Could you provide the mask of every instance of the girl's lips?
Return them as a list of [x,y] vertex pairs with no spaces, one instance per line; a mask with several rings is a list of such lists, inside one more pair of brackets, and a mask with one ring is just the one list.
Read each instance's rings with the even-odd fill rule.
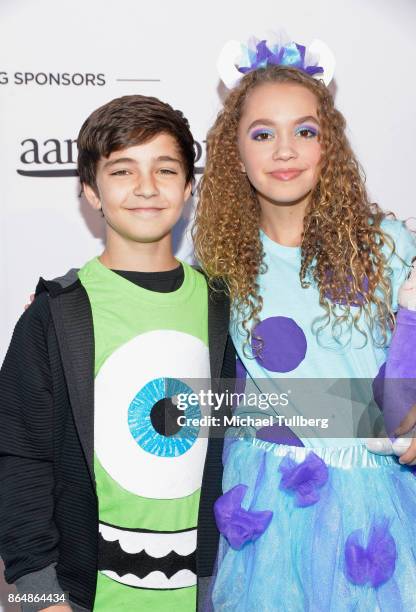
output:
[[137,214],[146,217],[151,217],[157,215],[163,210],[165,210],[163,208],[151,207],[136,207],[138,208],[127,209],[134,214]]
[[294,169],[292,170],[285,170],[275,171],[270,173],[272,177],[282,181],[289,181],[298,177],[302,172],[302,170]]

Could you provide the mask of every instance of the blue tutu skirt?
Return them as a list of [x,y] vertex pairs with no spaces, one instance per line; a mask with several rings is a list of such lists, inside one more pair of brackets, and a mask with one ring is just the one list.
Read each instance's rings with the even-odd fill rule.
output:
[[221,533],[216,576],[212,586],[208,608],[216,611],[261,612],[348,612],[352,611],[379,612],[416,611],[416,476],[411,469],[400,465],[395,457],[371,454],[362,446],[311,449],[274,444],[255,439],[236,439],[229,444],[226,455],[222,497],[216,505],[216,517]]

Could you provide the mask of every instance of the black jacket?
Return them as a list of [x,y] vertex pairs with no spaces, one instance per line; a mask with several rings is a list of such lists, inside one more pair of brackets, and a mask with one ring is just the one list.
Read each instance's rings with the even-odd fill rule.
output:
[[[88,609],[92,608],[96,589],[97,566],[98,510],[93,468],[94,422],[94,344],[91,308],[86,291],[78,279],[66,287],[56,281],[46,282],[41,279],[38,286],[37,298],[17,323],[0,375],[0,553],[5,565],[5,577],[9,584],[16,581],[22,591],[55,592],[59,586],[70,595],[70,601]],[[213,515],[213,503],[221,493],[222,461],[222,440],[216,437],[209,440],[202,484],[198,523],[197,560],[198,579],[211,575],[216,554],[218,535]],[[208,327],[212,386],[214,391],[224,390],[224,377],[234,378],[235,359],[232,345],[228,336],[229,302],[223,293],[209,291]],[[26,609],[36,610],[46,606],[43,604]]]

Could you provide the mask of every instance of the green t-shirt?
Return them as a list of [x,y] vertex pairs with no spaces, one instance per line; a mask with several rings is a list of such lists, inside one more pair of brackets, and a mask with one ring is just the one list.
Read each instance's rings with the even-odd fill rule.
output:
[[[94,612],[137,611],[192,612],[196,605],[196,581],[195,566],[196,530],[201,481],[207,443],[197,428],[187,428],[183,436],[173,437],[163,429],[166,398],[193,391],[191,379],[209,380],[208,325],[208,301],[206,281],[203,276],[184,262],[184,281],[178,290],[168,293],[153,292],[136,285],[105,267],[96,257],[80,270],[79,277],[88,294],[93,314],[95,350],[94,468],[99,506],[99,543],[98,576]],[[198,416],[198,407],[187,407],[186,416]]]

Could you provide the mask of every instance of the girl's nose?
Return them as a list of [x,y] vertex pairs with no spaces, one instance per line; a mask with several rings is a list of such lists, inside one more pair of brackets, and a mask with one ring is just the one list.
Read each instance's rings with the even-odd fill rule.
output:
[[297,157],[296,149],[290,139],[287,138],[283,139],[279,139],[276,143],[273,153],[273,159],[276,160],[282,159],[280,160],[287,161]]

